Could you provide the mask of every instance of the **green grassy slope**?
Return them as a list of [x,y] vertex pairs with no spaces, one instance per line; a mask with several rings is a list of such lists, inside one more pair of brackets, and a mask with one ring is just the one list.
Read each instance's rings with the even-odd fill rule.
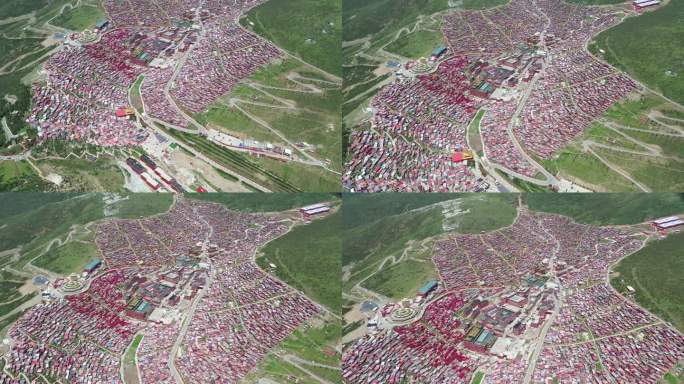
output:
[[418,208],[442,201],[449,200],[456,198],[458,194],[435,193],[431,194],[409,193],[394,193],[358,194],[344,193],[344,223],[345,229],[349,229],[361,225],[381,219],[384,217],[396,215]]
[[5,193],[1,195],[3,202],[10,201],[13,203],[9,204],[0,204],[0,219],[17,214],[27,210],[39,208],[38,207],[58,202],[72,198],[76,196],[76,194],[68,193],[49,193],[27,192],[21,193]]
[[[0,233],[0,250],[10,249],[22,245],[24,250],[31,249],[67,232],[71,224],[82,224],[102,218],[104,205],[101,198],[96,195],[81,195],[73,198],[42,206],[5,218],[2,223],[8,225]],[[11,200],[3,199],[3,203],[11,204]]]
[[[43,203],[44,198],[36,197],[36,207],[30,207],[30,202],[33,197],[20,194],[0,195],[4,204],[12,204],[15,199],[26,208],[20,212],[14,210],[13,215],[4,217],[1,224],[7,225],[0,232],[0,251],[22,246],[22,252],[28,252],[42,245],[55,238],[66,234],[73,224],[81,225],[104,218],[104,205],[101,194],[72,195],[72,197],[49,203]],[[136,218],[163,212],[168,209],[172,200],[172,195],[146,194],[128,194],[128,199],[119,202],[111,208],[115,213],[115,217],[128,218]],[[38,193],[32,196],[40,196]]]
[[[350,267],[348,277],[345,282],[345,290],[373,274],[384,260],[389,256],[399,257],[411,241],[419,241],[448,232],[475,233],[497,229],[512,223],[516,213],[517,194],[378,194],[371,197],[367,196],[345,195],[344,204],[345,220],[342,262],[345,267]],[[405,273],[404,266],[396,265],[384,275],[379,276],[370,281],[371,286],[382,286],[392,295],[404,292],[396,289],[397,285],[416,285],[415,281],[407,284],[400,281]],[[429,204],[449,199],[459,199],[461,213],[448,218],[444,217],[441,206],[425,207]],[[431,255],[421,255],[424,260]],[[426,207],[417,211],[411,209]],[[428,272],[420,275],[429,276]]]
[[241,21],[242,25],[253,30],[257,33],[289,52],[297,55],[305,61],[330,73],[341,76],[341,39],[342,29],[340,0],[271,0],[249,11]]
[[96,22],[102,19],[106,18],[106,14],[101,7],[87,5],[83,5],[72,9],[66,10],[62,14],[51,21],[51,24],[75,31],[81,31],[94,27]]
[[174,198],[172,194],[135,193],[123,194],[129,198],[121,201],[114,204],[110,209],[114,212],[114,216],[124,219],[135,219],[163,213],[169,210]]
[[315,220],[307,225],[297,227],[285,235],[267,244],[262,250],[263,256],[257,258],[257,263],[264,268],[270,263],[276,264],[277,268],[275,273],[287,283],[301,290],[308,296],[338,314],[341,308],[340,255],[342,246],[341,225],[341,215],[339,211],[319,220]]
[[417,59],[421,57],[427,57],[437,47],[445,43],[441,32],[428,31],[424,30],[419,30],[407,35],[405,34],[401,37],[386,47],[385,50],[409,58]]
[[71,241],[59,247],[50,249],[47,253],[39,257],[32,262],[33,265],[61,274],[66,275],[73,273],[81,272],[86,264],[91,260],[99,257],[99,253],[97,247],[94,242],[75,242]]
[[436,272],[433,264],[429,261],[406,260],[383,269],[362,283],[363,287],[391,298],[397,300],[414,295],[419,288],[427,281],[434,278]]
[[239,211],[252,212],[276,212],[288,210],[320,202],[336,200],[338,196],[334,194],[318,193],[296,193],[298,194],[284,193],[254,194],[252,193],[217,193],[207,194],[193,193],[185,195],[189,198],[220,203],[230,209]]
[[684,276],[681,272],[684,268],[684,258],[681,251],[684,246],[684,233],[676,233],[662,240],[656,240],[650,243],[643,249],[625,258],[613,269],[621,274],[611,280],[611,284],[618,290],[624,292],[627,284],[636,289],[635,298],[638,303],[671,323],[684,333],[684,298],[681,294],[681,288],[684,284]]
[[[463,0],[463,8],[470,10],[479,10],[486,9],[506,4],[510,1],[508,0]],[[600,1],[602,0],[597,0]]]
[[[629,73],[637,79],[651,87],[661,91],[664,95],[680,104],[684,104],[684,64],[681,59],[684,55],[684,22],[684,2],[675,0],[660,9],[627,19],[622,23],[598,35],[595,40],[596,44],[606,52],[605,56],[606,60]],[[669,75],[665,71],[673,71]]]
[[349,41],[381,32],[393,31],[414,21],[421,14],[428,15],[448,8],[448,0],[377,0],[373,1],[361,0],[343,0],[343,9],[342,14],[344,24],[343,39]]
[[21,16],[28,13],[39,10],[47,5],[52,1],[49,0],[3,0],[0,4],[0,12],[1,18],[5,18]]
[[579,222],[600,225],[614,225],[639,223],[650,219],[677,213],[684,212],[684,194],[664,193],[634,193],[562,194],[535,193],[523,195],[524,201],[532,210],[556,213],[569,216]]

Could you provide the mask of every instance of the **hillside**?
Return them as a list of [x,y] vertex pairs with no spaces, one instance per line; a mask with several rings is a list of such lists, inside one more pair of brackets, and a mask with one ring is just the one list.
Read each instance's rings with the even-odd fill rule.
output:
[[681,251],[684,246],[684,233],[677,233],[669,236],[665,239],[652,241],[639,251],[627,257],[618,263],[613,270],[620,274],[610,280],[613,287],[622,292],[626,292],[626,286],[630,285],[636,290],[635,299],[638,303],[667,321],[671,322],[680,332],[684,332],[684,300],[681,294],[681,288],[684,283],[684,276],[681,272],[684,268],[684,260]]
[[598,35],[594,41],[597,47],[605,51],[604,59],[633,76],[650,87],[661,92],[665,96],[680,104],[684,104],[684,67],[681,60],[684,55],[684,25],[682,21],[684,17],[684,2],[673,0],[661,8],[638,16],[629,18],[620,24]]
[[619,225],[640,223],[647,220],[676,213],[684,212],[684,194],[662,193],[651,193],[633,194],[629,193],[591,194],[557,194],[536,193],[523,195],[524,202],[533,210],[559,214],[571,217],[578,222],[582,223],[600,225]]

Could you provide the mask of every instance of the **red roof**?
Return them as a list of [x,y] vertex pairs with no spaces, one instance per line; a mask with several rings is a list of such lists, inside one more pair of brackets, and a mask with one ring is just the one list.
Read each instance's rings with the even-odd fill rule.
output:
[[455,152],[452,156],[452,161],[455,162],[459,162],[463,161],[463,153],[461,152]]
[[196,192],[203,193],[207,193],[208,191],[204,188],[200,186],[200,188],[199,186],[196,190]]

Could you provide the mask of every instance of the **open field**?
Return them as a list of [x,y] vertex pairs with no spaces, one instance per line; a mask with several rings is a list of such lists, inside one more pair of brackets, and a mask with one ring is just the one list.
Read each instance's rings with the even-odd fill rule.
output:
[[242,25],[254,31],[287,51],[296,55],[305,61],[329,73],[340,76],[341,55],[340,48],[342,31],[341,14],[341,0],[271,0],[251,10],[241,21]]
[[41,47],[41,38],[9,39],[4,37],[0,37],[0,50],[4,53],[0,58],[0,67],[8,63],[21,55],[32,52]]
[[318,384],[319,382],[311,377],[306,373],[298,368],[294,365],[287,362],[273,354],[269,354],[258,366],[257,370],[258,374],[249,375],[243,380],[247,383],[258,383],[260,379],[258,376],[277,379],[281,379],[285,377],[297,380],[298,383],[307,384]]
[[296,150],[287,144],[279,135],[285,136],[291,143],[309,143],[313,149],[312,155],[321,161],[327,161],[332,169],[341,170],[340,124],[339,116],[342,97],[339,82],[331,80],[328,75],[304,65],[298,61],[288,58],[261,68],[230,93],[217,101],[207,111],[197,115],[197,120],[202,124],[219,129],[237,137],[271,143]]
[[62,14],[51,21],[51,24],[71,30],[78,31],[84,31],[82,30],[93,28],[96,22],[107,17],[104,11],[101,7],[88,5],[82,5],[75,8],[65,10]]
[[[585,132],[552,158],[539,161],[548,171],[561,177],[567,178],[595,191],[639,191],[638,186],[609,166],[620,169],[638,182],[654,191],[679,191],[684,183],[684,174],[681,170],[681,166],[684,161],[684,137],[676,134],[676,130],[684,127],[678,120],[668,121],[665,116],[672,111],[673,105],[657,95],[647,93],[615,104],[608,109],[599,121],[593,123]],[[585,151],[587,144],[596,154]]]
[[136,364],[136,353],[139,346],[143,338],[143,334],[138,334],[133,340],[131,344],[126,351],[123,357],[122,366],[123,375],[125,383],[130,384],[140,384],[140,379],[138,373],[138,368]]
[[477,372],[476,372],[471,382],[473,384],[479,384],[481,383],[484,376],[484,373],[480,371],[479,371]]
[[46,269],[59,274],[66,275],[73,273],[80,273],[88,262],[95,258],[99,257],[98,249],[94,243],[88,243],[72,241],[56,248],[54,246],[45,254],[34,260],[32,264],[38,267]]
[[398,194],[345,194],[344,203],[344,226],[346,230],[373,222],[389,216],[398,215],[412,210],[443,201],[449,200],[459,197],[455,194],[435,193],[428,194],[414,193],[402,193]]
[[17,289],[23,285],[23,282],[7,281],[0,281],[0,302],[8,302],[6,301],[14,300],[19,297]]
[[0,192],[9,192],[30,191],[41,190],[46,191],[52,189],[52,184],[43,180],[38,176],[26,160],[18,161],[10,161],[0,161]]
[[128,198],[109,205],[108,209],[112,216],[124,219],[134,219],[151,216],[165,212],[169,210],[174,198],[172,194],[168,193],[161,194],[141,193],[129,193],[122,195]]
[[135,356],[137,349],[143,338],[143,335],[136,335],[135,339],[133,341],[126,352],[124,356],[124,363],[130,365],[134,365],[135,363]]
[[325,112],[298,110],[299,111],[280,110],[264,106],[243,106],[245,110],[263,120],[270,126],[296,142],[304,142],[315,145],[316,149],[312,155],[320,156],[322,160],[327,160],[336,169],[341,162],[341,149],[339,141],[339,117]]
[[236,108],[217,103],[201,114],[197,120],[202,124],[207,124],[211,126],[217,127],[222,131],[227,133],[233,136],[245,139],[251,139],[262,142],[269,142],[275,144],[280,144],[280,138],[269,130],[250,119]]
[[[341,333],[341,324],[337,321],[328,321],[318,326],[308,326],[304,329],[298,329],[278,346],[298,355],[303,359],[329,365],[334,365],[339,364],[340,355],[333,350],[335,345],[338,341]],[[321,353],[324,351],[329,353]]]
[[682,64],[682,58],[684,54],[684,24],[680,23],[684,16],[684,1],[670,1],[667,5],[652,12],[647,12],[637,17],[629,18],[622,23],[598,35],[595,40],[596,47],[605,50],[604,59],[619,68],[625,71],[648,86],[660,91],[664,95],[680,104],[684,104],[684,68]]
[[600,225],[613,225],[634,224],[674,213],[684,212],[684,194],[662,193],[635,194],[625,193],[595,194],[555,194],[537,193],[523,195],[524,201],[531,210],[555,213],[571,217],[581,223]]
[[[341,326],[338,320],[316,319],[296,330],[278,345],[280,356],[273,353],[267,357],[257,370],[248,376],[246,383],[257,383],[259,378],[265,377],[277,380],[282,378],[284,374],[298,378],[300,383],[320,383],[298,368],[281,357],[285,353],[298,359],[328,366],[339,366],[340,355],[334,348],[338,342],[341,332]],[[333,383],[341,383],[341,370],[334,370],[320,366],[302,364],[307,370]]]
[[680,384],[684,383],[684,363],[679,363],[669,372],[665,374],[662,380],[657,384]]
[[463,0],[463,8],[470,10],[481,10],[490,8],[506,4],[510,1],[508,0]]
[[[0,316],[5,316],[7,315],[21,305],[29,301],[34,298],[35,294],[29,294],[25,295],[18,299],[4,304],[0,304]],[[10,324],[5,324],[8,325]]]
[[623,259],[613,270],[619,272],[619,276],[611,279],[611,283],[617,290],[624,292],[628,284],[635,289],[635,300],[650,311],[670,322],[682,332],[684,332],[684,302],[681,293],[681,288],[684,283],[684,276],[681,272],[684,268],[684,260],[681,256],[681,250],[684,245],[684,233],[675,233],[662,240],[654,240],[641,250]]
[[249,193],[227,194],[222,193],[214,194],[210,194],[193,193],[185,196],[193,199],[209,201],[220,203],[232,210],[248,212],[280,212],[324,201],[328,201],[336,199],[336,195],[332,194],[316,193],[280,193],[258,194]]
[[468,128],[468,141],[472,148],[479,156],[483,156],[483,147],[482,140],[480,134],[480,122],[485,112],[484,110],[480,110],[475,117],[471,122]]
[[47,0],[4,0],[0,5],[0,14],[5,18],[20,16],[31,12],[36,11],[46,6],[51,1]]
[[62,179],[61,183],[54,188],[63,191],[71,191],[120,192],[124,190],[125,179],[121,170],[112,157],[108,156],[101,156],[94,160],[72,158],[61,160],[52,159],[40,160],[35,162],[38,167],[45,176],[52,174],[59,175]]
[[269,243],[261,251],[263,255],[257,258],[257,263],[263,268],[268,268],[270,262],[277,266],[275,273],[288,284],[301,290],[309,297],[337,313],[341,305],[340,270],[340,260],[339,256],[342,248],[341,226],[342,220],[342,215],[339,211],[319,220],[315,220],[310,224],[297,227],[283,236]]
[[140,76],[134,83],[131,87],[130,93],[132,106],[140,113],[144,112],[143,111],[143,103],[142,98],[140,92],[140,86],[144,80],[144,76]]
[[[26,125],[24,118],[29,111],[31,100],[31,94],[30,87],[22,82],[22,78],[30,73],[33,68],[27,68],[27,69],[0,75],[0,88],[2,92],[0,99],[0,119],[5,118],[10,129],[15,135],[25,129]],[[11,95],[17,98],[15,103],[10,103],[5,99],[4,95]]]
[[351,41],[381,32],[385,33],[394,31],[414,21],[421,14],[428,15],[448,8],[448,0],[381,0],[377,1],[355,0],[343,0],[343,18],[344,26],[343,37],[344,41]]
[[548,171],[557,175],[569,178],[598,192],[607,191],[623,192],[630,191],[637,191],[636,187],[622,176],[616,173],[594,156],[583,152],[579,146],[570,145],[560,152],[552,159],[543,161],[542,164]]
[[72,224],[82,224],[102,218],[104,205],[100,196],[92,195],[81,195],[52,204],[45,205],[8,217],[2,221],[8,226],[0,232],[0,250],[7,250],[21,245],[23,251],[28,251],[45,243],[50,240],[67,232]]
[[341,190],[341,181],[339,175],[329,172],[321,167],[292,162],[284,163],[276,160],[265,158],[260,158],[256,160],[262,168],[267,172],[271,173],[291,184],[295,185],[300,191],[315,192],[335,192]]
[[384,268],[363,282],[362,287],[381,294],[392,299],[397,300],[414,295],[419,288],[427,281],[432,279],[436,274],[434,266],[430,261],[418,261],[409,259]]
[[54,203],[73,198],[77,194],[69,193],[51,193],[29,192],[25,192],[23,193],[7,193],[3,194],[3,200],[12,202],[12,204],[0,204],[0,217],[7,217],[19,214],[25,211],[38,208],[42,206]]
[[401,35],[397,40],[385,47],[385,50],[409,58],[417,59],[421,57],[428,57],[434,49],[443,44],[444,44],[442,33],[438,31],[418,30],[412,33]]

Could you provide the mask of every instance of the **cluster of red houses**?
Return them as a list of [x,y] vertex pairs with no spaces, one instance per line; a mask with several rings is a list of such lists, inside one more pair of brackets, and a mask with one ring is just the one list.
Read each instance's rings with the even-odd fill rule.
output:
[[[214,229],[210,242],[216,246],[209,250],[210,263],[222,272],[216,274],[200,300],[182,343],[185,353],[176,359],[176,364],[185,382],[202,383],[223,380],[230,382],[238,382],[261,361],[270,350],[302,324],[321,311],[319,307],[298,292],[257,267],[253,259],[259,247],[288,231],[288,227],[278,215],[249,214],[231,211],[215,204],[205,203],[194,203],[195,210]],[[229,348],[222,352],[225,345]]]
[[273,45],[233,23],[226,23],[224,19],[216,19],[203,25],[206,32],[193,48],[191,59],[185,62],[174,83],[171,94],[184,109],[196,113],[200,112],[212,103],[219,97],[227,93],[242,79],[247,77],[272,60],[280,56],[279,50]]
[[[578,224],[563,216],[531,213],[523,209],[513,226],[489,233],[474,235],[455,235],[436,244],[433,259],[442,280],[439,290],[435,291],[420,319],[408,325],[378,330],[352,343],[343,355],[343,376],[348,383],[397,383],[412,379],[421,382],[468,382],[476,371],[486,372],[486,382],[498,383],[522,382],[530,362],[529,356],[539,343],[544,343],[533,370],[533,382],[569,381],[607,383],[636,383],[635,376],[647,383],[655,383],[684,357],[684,336],[670,325],[662,323],[654,316],[619,294],[605,282],[608,269],[619,259],[640,249],[645,241],[634,233],[611,227],[600,227]],[[539,339],[539,331],[548,326],[545,338]],[[677,221],[678,217],[667,217],[662,222]]]
[[[0,375],[0,382],[20,383],[19,373],[28,377],[46,376],[62,381],[87,384],[120,382],[121,357],[137,333],[143,336],[136,357],[142,381],[163,383],[172,378],[168,363],[171,351],[179,336],[180,317],[174,316],[150,323],[150,313],[159,309],[172,312],[182,300],[197,300],[196,309],[182,341],[183,354],[176,357],[175,363],[185,382],[200,383],[224,381],[237,382],[258,365],[267,353],[303,323],[320,312],[320,308],[301,294],[257,267],[253,260],[258,247],[288,231],[288,227],[277,214],[249,214],[231,211],[217,204],[179,199],[169,213],[140,220],[111,220],[97,226],[96,242],[103,256],[99,268],[89,267],[91,275],[95,273],[86,291],[31,308],[10,330],[11,346],[5,357],[5,369]],[[209,228],[214,230],[208,240]]]
[[116,30],[108,33],[97,43],[83,47],[66,46],[54,55],[43,65],[47,75],[46,85],[34,85],[33,101],[34,105],[27,121],[38,128],[41,138],[46,139],[58,138],[82,141],[107,146],[123,146],[139,144],[147,137],[147,133],[134,125],[132,121],[116,117],[115,111],[122,105],[127,105],[127,90],[139,70],[129,59],[129,52],[123,41],[130,36],[128,31]]
[[[174,103],[167,97],[165,90],[173,75],[175,63],[191,51],[180,72],[171,93],[186,110],[199,112],[220,96],[231,90],[237,81],[248,76],[280,54],[274,46],[228,20],[234,20],[243,12],[263,1],[242,0],[229,4],[216,0],[205,1],[201,4],[195,0],[165,0],[160,4],[139,0],[128,1],[108,0],[103,3],[109,17],[106,28],[97,28],[102,35],[98,42],[84,46],[74,43],[51,57],[45,64],[48,80],[46,86],[34,86],[34,108],[27,121],[38,128],[42,139],[58,138],[83,141],[105,146],[127,146],[141,144],[149,133],[125,118],[130,114],[119,107],[128,104],[127,91],[139,75],[145,75],[141,91],[146,114],[175,126],[187,127],[188,123]],[[201,27],[206,31],[199,40]]]
[[[589,38],[620,21],[620,10],[616,8],[579,6],[559,0],[528,1],[512,0],[506,5],[482,11],[456,11],[444,16],[442,31],[449,44],[447,52],[452,55],[431,74],[421,75],[416,79],[402,78],[382,89],[371,101],[372,114],[371,127],[352,131],[349,149],[352,155],[346,165],[343,180],[345,188],[354,191],[468,191],[476,189],[472,173],[451,163],[443,153],[465,146],[465,128],[477,109],[483,107],[487,110],[480,123],[485,155],[491,162],[520,175],[533,177],[538,171],[529,164],[514,141],[543,158],[548,158],[578,136],[613,104],[637,89],[637,82],[595,59],[585,51],[584,44]],[[529,87],[533,87],[521,113],[521,122],[513,118],[520,102]],[[507,129],[513,127],[514,139]]]

